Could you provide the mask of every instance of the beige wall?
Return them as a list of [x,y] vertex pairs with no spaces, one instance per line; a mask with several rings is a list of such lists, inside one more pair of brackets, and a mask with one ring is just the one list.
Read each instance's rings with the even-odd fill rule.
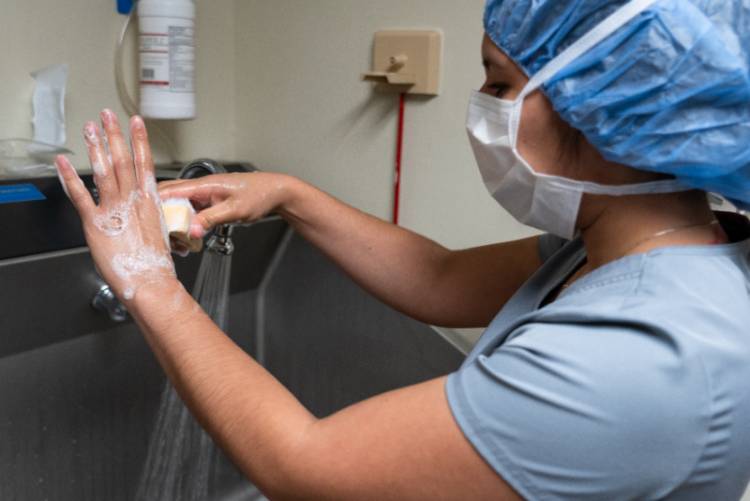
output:
[[396,126],[396,95],[373,94],[370,84],[359,82],[359,74],[369,69],[373,33],[379,29],[424,27],[441,29],[445,36],[443,93],[435,99],[410,99],[407,106],[402,203],[402,223],[451,247],[462,247],[513,238],[527,233],[490,199],[482,185],[469,148],[464,127],[466,105],[471,90],[479,87],[483,78],[479,53],[482,31],[481,19],[484,0],[314,0],[238,0],[237,7],[238,156],[256,161],[263,168],[282,170],[300,176],[352,204],[382,217],[390,217]]
[[[17,137],[31,137],[31,98],[35,84],[28,73],[47,65],[65,62],[70,65],[66,108],[68,147],[77,153],[75,163],[80,168],[88,166],[79,132],[85,121],[97,117],[100,109],[110,107],[123,114],[118,101],[113,78],[113,55],[115,42],[124,18],[115,12],[115,2],[110,0],[1,0],[0,11],[3,26],[0,30],[0,67],[2,71],[0,82],[0,138]],[[177,125],[167,124],[166,128],[177,143],[180,158],[187,159],[201,155],[225,157],[234,157],[235,108],[234,104],[235,16],[235,0],[212,0],[198,2],[198,56],[199,120]],[[131,36],[128,41],[130,56],[125,59],[132,63],[135,39]],[[132,64],[128,68],[129,82],[135,82],[135,75]],[[156,144],[160,159],[166,159],[164,147]]]
[[[435,99],[410,98],[407,106],[402,203],[402,223],[451,247],[462,247],[521,236],[526,231],[498,208],[485,192],[472,158],[464,130],[465,107],[470,90],[479,86],[483,75],[479,64],[482,0],[377,0],[198,0],[198,119],[192,122],[161,124],[177,144],[181,161],[201,156],[250,160],[267,169],[275,169],[298,175],[352,204],[387,219],[391,214],[397,95],[374,94],[370,85],[359,81],[359,75],[370,67],[372,35],[379,29],[421,27],[442,29],[445,35],[443,93]],[[0,34],[2,78],[0,82],[0,137],[31,137],[32,70],[62,61],[71,65],[67,97],[68,147],[76,152],[75,164],[82,168],[88,167],[79,133],[82,124],[106,105],[121,113],[113,79],[113,47],[124,18],[114,12],[114,1],[90,0],[2,0],[0,16],[5,22]],[[134,38],[128,38],[127,68],[128,82],[134,82],[133,57]],[[167,160],[166,150],[153,133],[159,161]]]

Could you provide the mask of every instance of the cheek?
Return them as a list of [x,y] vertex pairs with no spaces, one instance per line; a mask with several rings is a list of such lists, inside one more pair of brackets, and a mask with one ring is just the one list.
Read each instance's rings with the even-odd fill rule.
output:
[[566,176],[568,169],[562,165],[560,151],[560,126],[559,119],[546,98],[541,93],[537,92],[526,98],[523,109],[518,144],[518,149],[522,156],[533,168],[536,172],[553,175]]

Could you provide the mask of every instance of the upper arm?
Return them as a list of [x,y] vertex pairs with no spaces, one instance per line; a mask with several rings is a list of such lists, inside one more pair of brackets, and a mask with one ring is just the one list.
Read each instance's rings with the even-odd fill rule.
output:
[[276,494],[281,498],[338,499],[416,499],[489,499],[512,500],[520,499],[478,454],[464,436],[452,416],[445,394],[445,377],[422,384],[385,394],[352,406],[312,425],[300,441],[295,459],[287,462],[286,482]]
[[486,327],[503,306],[542,264],[539,249],[539,236],[526,239],[451,252],[440,275],[440,286],[435,289],[438,297],[435,301],[436,318],[431,323],[447,327]]

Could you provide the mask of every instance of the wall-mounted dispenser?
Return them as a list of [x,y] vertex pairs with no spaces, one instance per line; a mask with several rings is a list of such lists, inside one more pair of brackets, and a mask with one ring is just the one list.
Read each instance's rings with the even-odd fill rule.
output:
[[194,78],[195,74],[195,6],[192,0],[140,0],[138,4],[139,30],[140,92],[140,112],[145,118],[182,120],[195,118],[196,114]]
[[435,96],[439,94],[440,88],[442,53],[442,32],[434,30],[391,30],[377,32],[374,39],[372,71],[362,74],[362,80],[371,81],[407,94]]

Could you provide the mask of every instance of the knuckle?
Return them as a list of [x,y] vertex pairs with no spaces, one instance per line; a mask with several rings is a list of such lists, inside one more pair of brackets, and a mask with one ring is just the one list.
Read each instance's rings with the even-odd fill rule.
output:
[[204,224],[203,227],[209,228],[214,226],[214,219],[213,215],[209,214],[202,214],[199,219],[203,219],[202,220]]

